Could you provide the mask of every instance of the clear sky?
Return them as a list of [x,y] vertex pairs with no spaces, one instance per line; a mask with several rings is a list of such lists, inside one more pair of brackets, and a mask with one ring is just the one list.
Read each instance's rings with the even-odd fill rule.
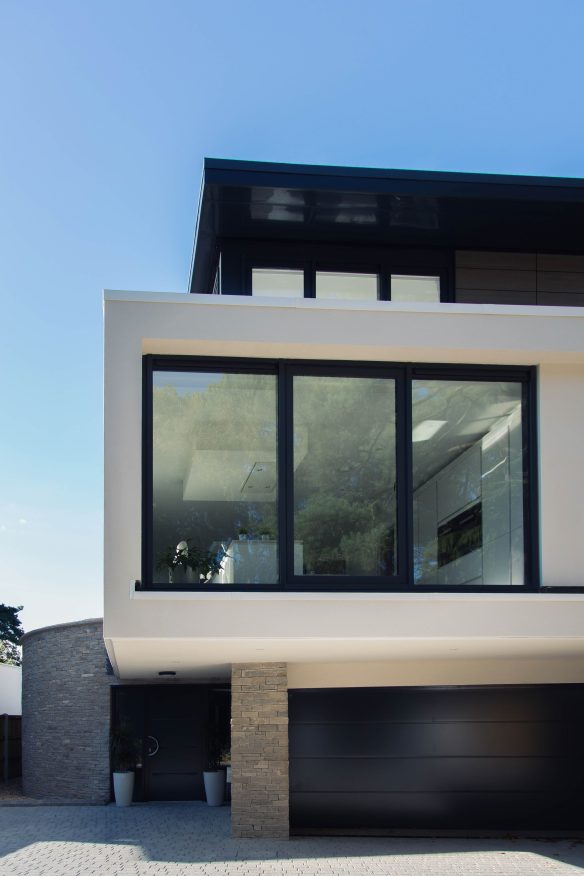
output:
[[584,176],[583,48],[584,4],[581,0],[358,0],[214,0],[0,0],[0,602],[24,604],[22,619],[26,628],[102,614],[102,289],[181,291],[186,290],[203,157],[442,170]]

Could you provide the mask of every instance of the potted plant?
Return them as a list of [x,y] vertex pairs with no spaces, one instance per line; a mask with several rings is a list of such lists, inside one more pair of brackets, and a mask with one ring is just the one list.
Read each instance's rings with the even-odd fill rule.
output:
[[168,568],[169,584],[174,584],[174,573],[177,568],[182,568],[185,573],[192,572],[194,580],[200,583],[208,581],[221,570],[225,552],[221,551],[215,554],[203,551],[192,544],[192,539],[181,540],[175,547],[168,547],[159,558],[157,565],[158,569]]
[[128,725],[122,724],[112,730],[110,738],[110,749],[115,801],[117,806],[128,806],[132,803],[136,762],[139,754],[139,741],[132,733]]
[[238,531],[238,534],[239,540],[247,540],[249,535],[249,530],[245,527],[240,527]]
[[217,740],[214,740],[209,747],[208,764],[208,769],[203,772],[204,785],[207,802],[209,806],[222,806],[225,797],[226,771],[224,764],[225,757],[228,753]]
[[262,541],[269,541],[272,537],[272,533],[270,529],[266,527],[263,528],[258,531]]
[[169,546],[158,559],[157,566],[158,570],[168,569],[168,576],[169,584],[173,585],[175,569],[181,568],[186,572],[188,564],[188,541],[182,539],[175,547]]

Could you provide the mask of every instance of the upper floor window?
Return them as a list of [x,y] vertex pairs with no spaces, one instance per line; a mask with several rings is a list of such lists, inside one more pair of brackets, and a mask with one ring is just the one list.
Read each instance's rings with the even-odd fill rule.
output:
[[315,297],[323,299],[344,300],[377,300],[379,296],[379,279],[377,274],[341,272],[337,271],[316,271],[315,278]]
[[304,271],[284,268],[252,268],[252,295],[280,298],[298,298],[304,296]]
[[441,299],[440,295],[441,289],[440,276],[421,276],[413,274],[391,274],[390,295],[392,301],[413,302],[439,302]]
[[352,271],[317,270],[313,272],[308,269],[253,267],[251,273],[251,295],[281,298],[315,297],[319,299],[366,301],[382,299],[404,302],[439,302],[441,298],[441,277],[410,274],[391,274],[387,276],[371,273]]
[[329,242],[253,241],[226,240],[222,242],[220,257],[220,294],[247,294],[259,297],[286,298],[314,298],[333,301],[371,301],[428,302],[453,300],[453,255],[447,250],[415,248],[403,249],[376,246],[333,244]]
[[145,357],[144,523],[144,584],[155,588],[335,590],[358,591],[535,588],[536,580],[533,462],[530,407],[533,390],[531,369],[345,363],[336,364]]

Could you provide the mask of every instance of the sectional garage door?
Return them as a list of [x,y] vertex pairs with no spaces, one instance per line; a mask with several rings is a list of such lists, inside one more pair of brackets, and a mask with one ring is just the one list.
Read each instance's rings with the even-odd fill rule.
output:
[[289,694],[290,740],[290,821],[292,830],[317,829],[481,828],[486,829],[581,829],[584,817],[584,686],[576,685],[453,688],[368,688],[291,690]]

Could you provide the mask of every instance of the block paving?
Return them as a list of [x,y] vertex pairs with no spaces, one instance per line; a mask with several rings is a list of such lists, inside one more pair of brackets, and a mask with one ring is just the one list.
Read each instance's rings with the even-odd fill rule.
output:
[[582,840],[439,838],[302,837],[287,839],[244,839],[231,837],[229,807],[213,809],[199,803],[154,803],[135,805],[126,809],[111,806],[0,806],[0,875],[7,876],[182,876],[447,876],[531,876],[581,874],[584,869],[584,844]]

